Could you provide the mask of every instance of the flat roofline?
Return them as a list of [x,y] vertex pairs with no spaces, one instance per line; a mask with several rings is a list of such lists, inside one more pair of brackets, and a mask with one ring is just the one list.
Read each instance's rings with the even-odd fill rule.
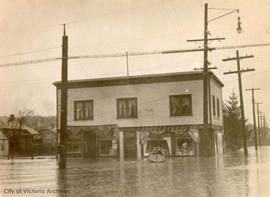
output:
[[[183,81],[202,80],[203,78],[203,71],[189,71],[187,72],[180,72],[166,73],[152,74],[142,75],[122,76],[114,77],[94,78],[90,79],[70,80],[68,82],[68,88],[92,87],[111,86],[123,85],[134,84],[155,83],[164,82],[179,81]],[[219,80],[213,72],[209,71],[208,73],[210,77],[214,79],[221,87],[224,87],[223,83]],[[52,84],[55,85],[59,89],[61,85],[61,81],[57,81]]]

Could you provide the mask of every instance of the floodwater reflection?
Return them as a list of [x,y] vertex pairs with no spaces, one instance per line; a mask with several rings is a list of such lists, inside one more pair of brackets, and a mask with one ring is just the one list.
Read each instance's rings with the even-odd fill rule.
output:
[[[162,197],[166,196],[171,197],[179,196],[188,197],[196,196],[207,197],[257,197],[270,196],[269,186],[270,180],[270,162],[269,157],[270,151],[270,147],[263,147],[256,153],[253,149],[249,148],[249,157],[245,159],[242,151],[237,152],[218,157],[207,158],[187,157],[179,157],[167,159],[164,163],[152,163],[147,159],[139,161],[129,161],[122,163],[116,160],[110,159],[94,160],[68,159],[68,168],[64,170],[58,170],[55,160],[35,161],[23,161],[15,160],[12,162],[4,160],[0,160],[0,190],[2,195],[5,188],[14,189],[23,188],[50,189],[51,193],[41,194],[25,194],[25,196],[41,196],[62,197],[73,196],[80,197],[84,196],[99,197],[120,197],[118,196],[137,197],[141,196],[150,197]],[[11,194],[6,194],[2,196],[15,196]]]

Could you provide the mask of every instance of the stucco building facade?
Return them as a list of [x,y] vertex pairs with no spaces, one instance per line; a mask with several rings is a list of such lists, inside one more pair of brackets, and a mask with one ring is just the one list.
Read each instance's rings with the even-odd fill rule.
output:
[[[219,79],[211,72],[209,72],[210,85],[209,102],[209,124],[203,124],[203,72],[199,71],[172,73],[123,77],[119,77],[79,80],[68,81],[68,105],[67,114],[68,138],[67,153],[73,155],[79,155],[85,157],[102,157],[106,156],[119,157],[121,161],[126,158],[133,157],[139,159],[143,157],[147,157],[153,146],[159,146],[163,148],[167,156],[196,156],[205,155],[209,152],[216,154],[223,154],[223,129],[222,106],[222,89],[223,85]],[[57,115],[58,129],[60,129],[61,82],[54,82],[57,90]],[[210,131],[205,133],[206,126]]]

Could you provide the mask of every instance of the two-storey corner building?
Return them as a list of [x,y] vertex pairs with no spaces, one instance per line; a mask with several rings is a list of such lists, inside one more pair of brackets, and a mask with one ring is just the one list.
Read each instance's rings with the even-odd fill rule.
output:
[[[199,71],[187,72],[147,75],[124,77],[105,78],[81,80],[73,80],[68,82],[68,111],[67,115],[68,125],[68,143],[67,152],[70,154],[78,154],[84,157],[101,157],[105,156],[120,157],[120,160],[130,157],[136,157],[139,159],[147,156],[152,147],[159,146],[163,148],[168,156],[192,156],[205,154],[205,150],[214,152],[218,154],[223,152],[223,146],[222,91],[223,83],[211,72],[209,72],[210,83],[209,100],[209,125],[203,125],[203,72]],[[57,89],[57,109],[58,129],[60,124],[61,86],[60,82],[53,83]],[[210,132],[205,132],[205,128],[209,128]]]

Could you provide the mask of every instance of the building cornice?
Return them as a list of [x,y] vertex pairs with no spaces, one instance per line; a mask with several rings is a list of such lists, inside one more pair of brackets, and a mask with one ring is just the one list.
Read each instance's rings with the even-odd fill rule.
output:
[[[191,71],[189,72],[181,72],[169,73],[159,74],[143,75],[129,76],[115,77],[101,78],[91,79],[73,80],[69,80],[67,85],[68,89],[78,88],[95,87],[113,86],[128,85],[140,84],[155,83],[173,82],[178,81],[187,81],[202,80],[204,75],[202,71]],[[224,86],[220,80],[210,71],[209,73],[208,71],[209,77],[213,78],[222,88]],[[58,81],[54,83],[53,83],[59,90],[61,87],[61,83],[62,82]]]

